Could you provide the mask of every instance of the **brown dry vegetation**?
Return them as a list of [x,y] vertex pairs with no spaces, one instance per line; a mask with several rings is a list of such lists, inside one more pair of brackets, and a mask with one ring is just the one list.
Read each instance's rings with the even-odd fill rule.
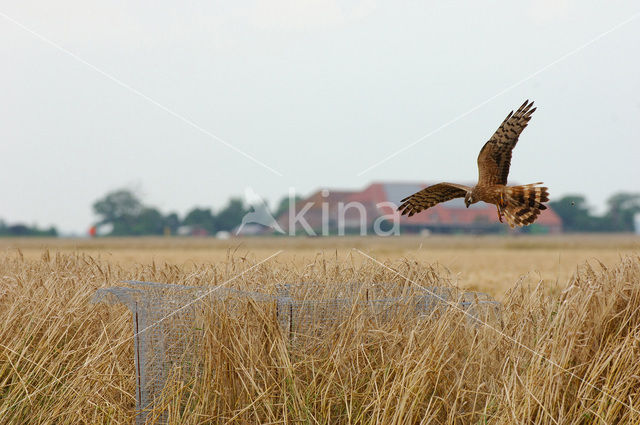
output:
[[107,238],[91,240],[87,239],[0,239],[0,255],[21,252],[27,259],[39,259],[45,249],[55,252],[88,254],[94,258],[125,267],[134,267],[139,264],[175,265],[187,270],[196,269],[198,265],[223,262],[231,255],[237,258],[247,258],[257,261],[281,250],[278,260],[301,267],[323,256],[344,259],[351,256],[349,261],[360,263],[365,258],[353,250],[357,248],[380,260],[400,261],[406,259],[429,265],[436,264],[449,273],[454,284],[463,288],[486,292],[499,299],[519,280],[536,286],[541,280],[546,290],[555,291],[564,285],[583,263],[614,265],[625,255],[640,252],[640,237],[631,235],[610,235],[600,236],[578,235],[574,236],[470,236],[428,237],[407,236],[388,238],[360,237],[320,238],[246,238],[223,241],[210,238]]
[[[276,250],[267,240],[230,251],[220,242],[204,241],[202,248],[183,242],[137,241],[150,246],[130,247],[126,241],[110,241],[111,246],[85,245],[73,240],[53,251],[40,249],[44,241],[9,242],[0,258],[0,423],[111,424],[132,422],[135,402],[131,316],[126,308],[91,304],[90,299],[99,287],[113,286],[122,278],[201,285],[219,284],[247,271],[228,285],[271,292],[277,283],[308,281],[324,283],[393,281],[401,285],[456,285],[460,280],[451,264],[431,265],[416,246],[436,256],[439,249],[468,261],[494,249],[520,259],[521,274],[529,272],[528,261],[547,250],[577,259],[571,266],[574,275],[561,280],[557,290],[549,291],[539,277],[531,285],[515,276],[502,294],[502,320],[487,326],[472,326],[459,310],[449,309],[427,318],[399,317],[391,322],[372,324],[354,317],[295,347],[281,332],[269,307],[248,303],[241,320],[223,315],[205,325],[202,356],[203,374],[191,380],[176,379],[166,389],[161,409],[167,409],[170,423],[321,423],[549,424],[640,423],[640,258],[635,253],[638,239],[584,240],[479,239],[486,247],[480,250],[477,239],[451,239],[439,245],[431,240],[403,238],[387,245],[359,240],[338,243],[337,249],[314,241],[279,242],[288,251],[266,263],[250,268]],[[506,262],[484,258],[485,275],[492,276]],[[348,249],[353,244],[391,267],[396,273]],[[594,259],[585,264],[591,255],[608,258],[602,265]],[[130,250],[138,257],[124,258],[123,250]],[[190,256],[171,261],[167,254]]]

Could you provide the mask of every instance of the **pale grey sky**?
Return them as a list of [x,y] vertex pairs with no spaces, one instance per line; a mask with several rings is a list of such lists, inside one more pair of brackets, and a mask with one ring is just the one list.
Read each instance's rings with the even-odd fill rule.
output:
[[[318,1],[298,0],[207,2],[61,0],[57,2],[0,0],[0,34],[3,65],[0,69],[0,219],[57,226],[64,231],[84,232],[94,219],[90,204],[109,190],[126,186],[139,188],[146,203],[183,214],[195,205],[219,208],[233,195],[242,196],[247,186],[273,203],[293,187],[303,196],[320,187],[360,188],[372,181],[474,181],[477,153],[509,111],[529,98],[539,107],[514,152],[510,179],[518,183],[546,182],[553,198],[568,193],[582,193],[600,209],[611,192],[640,190],[640,168],[640,4],[635,1],[544,1],[526,5],[520,2]],[[162,105],[163,109],[32,34],[11,20],[21,24]],[[490,99],[486,104],[369,171],[358,174],[411,143]],[[277,175],[211,136],[216,136],[283,175]],[[613,28],[617,29],[551,66],[545,67]],[[167,109],[197,125],[199,129],[169,113]],[[542,69],[522,84],[511,87]]]

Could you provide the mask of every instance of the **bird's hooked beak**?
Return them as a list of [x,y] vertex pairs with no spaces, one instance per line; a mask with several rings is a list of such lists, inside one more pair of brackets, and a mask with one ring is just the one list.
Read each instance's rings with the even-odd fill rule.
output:
[[470,197],[468,194],[466,197],[465,195],[465,199],[464,201],[467,208],[469,208],[469,207],[471,203]]

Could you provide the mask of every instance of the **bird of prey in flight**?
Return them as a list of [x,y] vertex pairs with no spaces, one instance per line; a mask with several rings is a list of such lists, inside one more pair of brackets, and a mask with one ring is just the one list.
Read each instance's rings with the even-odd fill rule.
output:
[[520,226],[525,226],[534,222],[542,210],[547,208],[541,203],[549,201],[548,188],[539,186],[542,182],[518,186],[507,186],[507,179],[513,150],[521,133],[527,125],[536,108],[532,108],[533,103],[526,100],[515,113],[511,111],[494,134],[481,150],[477,159],[479,174],[478,183],[473,187],[451,183],[439,183],[428,187],[402,200],[398,210],[404,215],[411,216],[435,205],[452,199],[464,197],[466,206],[482,201],[496,205],[498,218],[503,223],[503,215],[511,227]]

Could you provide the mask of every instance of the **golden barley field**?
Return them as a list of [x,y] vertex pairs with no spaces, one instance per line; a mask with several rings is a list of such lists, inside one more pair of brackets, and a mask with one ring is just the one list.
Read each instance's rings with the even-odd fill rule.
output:
[[414,261],[420,264],[438,267],[462,288],[485,292],[499,298],[519,280],[537,284],[541,282],[549,290],[564,286],[569,278],[585,263],[611,265],[617,263],[623,256],[640,251],[640,237],[632,235],[577,235],[573,236],[438,236],[427,237],[409,236],[387,238],[365,237],[303,238],[241,238],[229,240],[182,238],[108,238],[92,240],[10,239],[0,240],[0,255],[10,255],[19,252],[27,259],[39,259],[44,251],[67,253],[83,253],[111,264],[126,268],[138,265],[169,264],[187,269],[202,265],[225,262],[231,257],[256,262],[282,250],[272,263],[303,267],[321,258],[349,261],[358,264],[366,259],[359,250],[381,261]]
[[145,239],[49,240],[44,239],[0,240],[0,424],[133,424],[136,392],[131,315],[125,307],[91,303],[95,291],[128,279],[184,284],[195,286],[216,284],[244,290],[271,292],[281,283],[313,282],[330,288],[353,282],[393,282],[400,287],[439,286],[486,292],[502,302],[500,316],[470,322],[462,310],[446,307],[422,317],[401,314],[383,322],[366,320],[356,309],[341,322],[296,343],[278,325],[271,306],[248,302],[232,315],[214,310],[198,328],[202,335],[198,350],[200,373],[186,376],[178,366],[148,417],[148,424],[162,417],[170,424],[603,424],[640,423],[640,238],[633,236],[602,236],[524,237],[449,237],[242,239],[227,240],[155,238]]

